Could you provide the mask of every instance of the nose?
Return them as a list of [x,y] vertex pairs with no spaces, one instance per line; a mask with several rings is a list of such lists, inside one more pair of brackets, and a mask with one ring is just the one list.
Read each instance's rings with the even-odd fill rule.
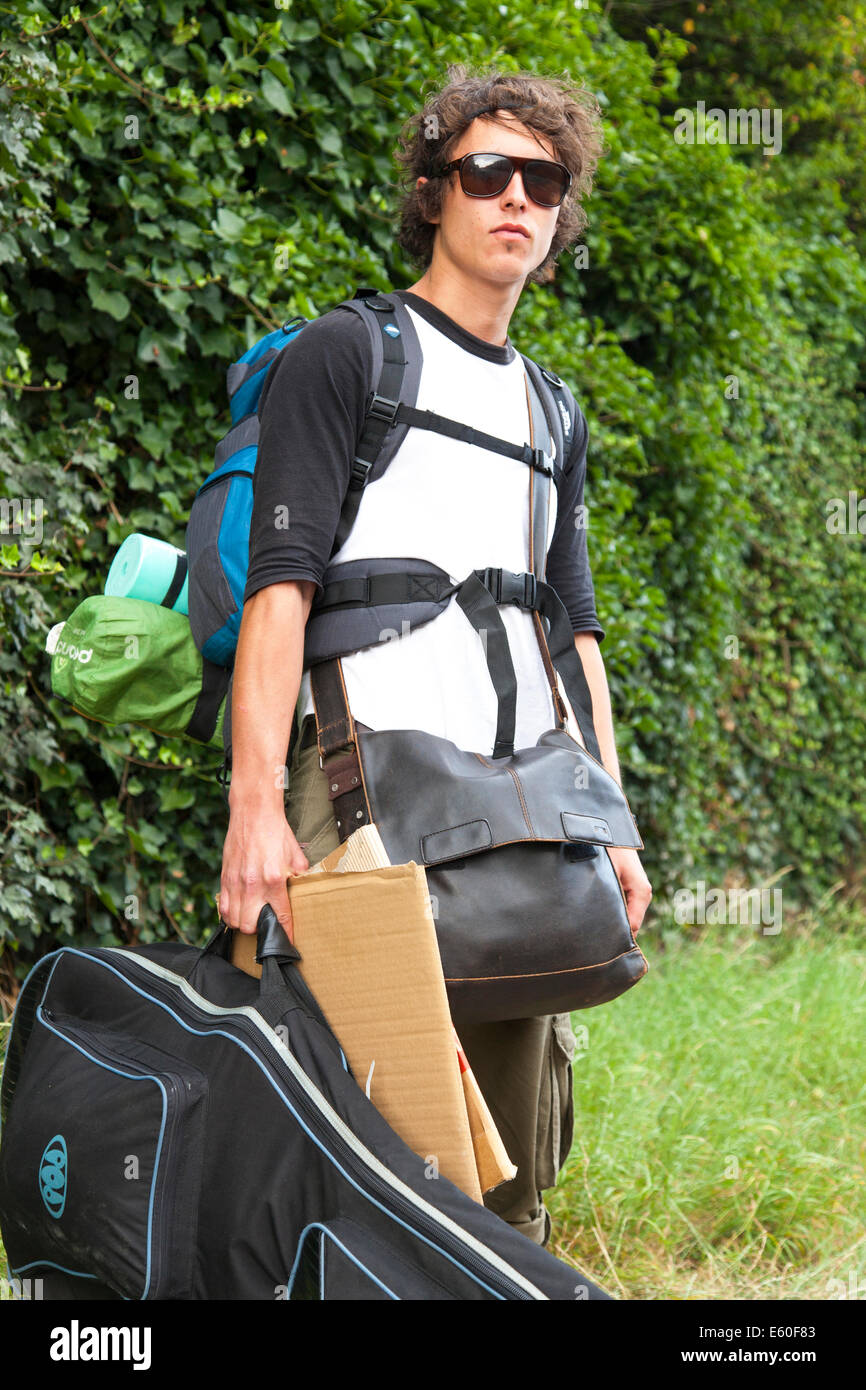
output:
[[515,168],[511,178],[500,196],[507,205],[516,202],[524,208],[529,204],[523,185],[521,171]]

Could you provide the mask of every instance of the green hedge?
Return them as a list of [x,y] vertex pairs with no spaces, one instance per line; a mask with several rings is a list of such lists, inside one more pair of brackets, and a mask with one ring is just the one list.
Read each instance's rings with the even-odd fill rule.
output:
[[[223,371],[257,336],[295,314],[319,315],[360,284],[409,284],[416,274],[394,246],[395,167],[390,156],[399,126],[450,61],[488,62],[584,78],[604,105],[608,148],[589,209],[588,268],[562,256],[555,282],[526,290],[510,330],[522,348],[567,377],[590,419],[590,547],[625,786],[646,842],[644,861],[659,900],[694,877],[755,883],[790,866],[785,891],[811,901],[862,867],[865,735],[857,713],[864,652],[862,538],[827,533],[824,502],[862,485],[865,275],[858,226],[851,220],[830,135],[771,160],[731,146],[679,146],[672,136],[681,76],[700,95],[700,55],[677,35],[621,33],[595,9],[517,1],[492,11],[477,0],[264,4],[108,3],[95,15],[29,0],[4,14],[0,64],[0,453],[7,497],[44,499],[44,540],[36,550],[20,535],[2,536],[3,647],[0,935],[11,971],[59,940],[111,943],[175,935],[196,941],[212,924],[226,822],[214,755],[140,731],[91,725],[51,697],[43,636],[84,594],[99,592],[117,544],[136,529],[182,544],[188,506],[226,423]],[[709,53],[707,91],[719,70]]]

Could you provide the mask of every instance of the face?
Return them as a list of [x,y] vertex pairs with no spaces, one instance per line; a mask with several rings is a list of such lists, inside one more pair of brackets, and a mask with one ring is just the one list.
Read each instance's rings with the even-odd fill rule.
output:
[[[434,247],[434,258],[444,258],[468,275],[499,284],[523,284],[527,275],[543,262],[548,253],[558,219],[559,207],[544,208],[527,197],[520,172],[516,168],[509,183],[501,193],[489,198],[470,197],[463,192],[457,170],[445,177],[441,213],[435,220],[440,228]],[[534,158],[559,160],[551,142],[520,125],[508,111],[502,111],[495,122],[485,117],[475,118],[447,157],[449,162],[471,152],[485,151]]]

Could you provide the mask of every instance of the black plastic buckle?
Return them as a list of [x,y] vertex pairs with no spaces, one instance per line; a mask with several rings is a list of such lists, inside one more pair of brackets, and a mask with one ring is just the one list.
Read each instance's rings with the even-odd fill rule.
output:
[[553,476],[552,458],[545,451],[536,447],[531,450],[532,456],[532,461],[531,465],[534,469],[550,476]]
[[520,607],[535,608],[537,601],[537,583],[535,574],[527,572],[521,573],[504,571],[503,569],[489,567],[484,570],[476,571],[477,576],[489,591],[497,605],[512,604]]
[[392,424],[400,402],[381,396],[374,392],[366,413],[369,417]]
[[500,568],[496,568],[488,567],[483,570],[475,572],[482,583],[488,590],[497,604],[501,603],[503,570]]
[[373,466],[372,462],[364,460],[356,455],[353,460],[349,483],[349,488],[362,488],[366,486],[367,478],[369,472]]

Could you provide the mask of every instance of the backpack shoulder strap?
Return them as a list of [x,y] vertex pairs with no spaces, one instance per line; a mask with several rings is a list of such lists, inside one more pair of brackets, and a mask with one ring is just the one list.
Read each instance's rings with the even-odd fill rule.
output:
[[[555,475],[558,479],[564,470],[574,435],[576,408],[573,396],[558,376],[542,367],[522,353],[530,386],[530,403],[534,442],[551,454],[554,462]],[[540,472],[534,480],[537,490],[534,495],[533,508],[533,571],[537,578],[543,578],[546,571],[548,514],[550,478]]]
[[415,405],[421,375],[422,352],[414,326],[404,304],[394,295],[361,288],[353,299],[344,301],[337,307],[358,314],[367,326],[372,349],[371,391],[367,400],[365,424],[357,445],[347,493],[336,532],[332,555],[340,549],[354,525],[365,486],[382,475],[405,437],[408,424],[394,419],[399,405]]
[[559,468],[563,470],[574,439],[577,410],[576,403],[570,390],[556,374],[541,366],[522,353],[531,384],[535,387],[543,406],[551,439],[555,447],[555,458]]

